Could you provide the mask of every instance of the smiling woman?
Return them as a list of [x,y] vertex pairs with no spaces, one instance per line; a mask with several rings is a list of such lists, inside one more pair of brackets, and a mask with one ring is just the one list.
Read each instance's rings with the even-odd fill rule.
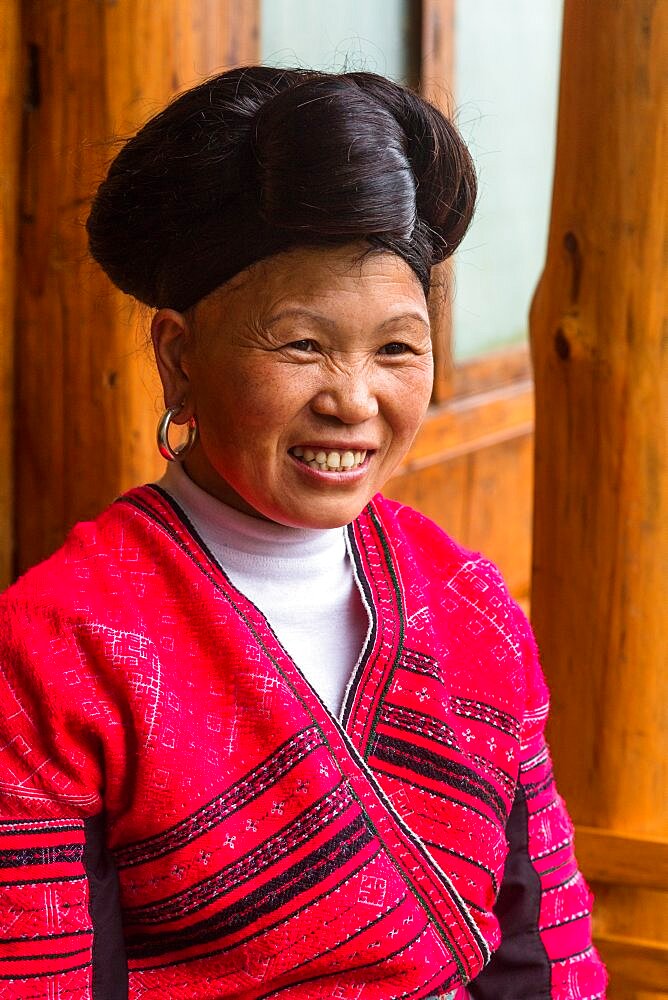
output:
[[158,310],[153,321],[153,338],[168,405],[179,408],[179,420],[197,419],[199,442],[182,464],[190,478],[210,494],[236,509],[294,527],[331,528],[348,524],[385,483],[407,451],[427,410],[433,380],[429,322],[423,289],[413,270],[397,255],[385,253],[364,257],[364,246],[291,250],[251,266],[238,283],[218,289],[194,306],[188,319],[170,309]]
[[[593,1000],[605,996],[605,974],[590,941],[590,895],[574,861],[570,821],[555,790],[544,735],[547,694],[531,629],[495,567],[414,511],[384,499],[378,492],[408,450],[428,406],[433,374],[427,306],[432,266],[455,251],[471,219],[476,188],[470,157],[452,123],[415,93],[371,73],[334,74],[249,67],[220,75],[181,95],[123,147],[100,187],[87,224],[92,254],[120,288],[154,308],[152,337],[166,408],[158,427],[159,450],[169,461],[163,479],[125,493],[92,523],[79,524],[55,556],[26,574],[0,600],[0,889],[5,920],[0,937],[0,975],[4,997],[150,998],[288,998],[292,1000],[434,998]],[[170,425],[188,425],[185,444],[170,444]]]

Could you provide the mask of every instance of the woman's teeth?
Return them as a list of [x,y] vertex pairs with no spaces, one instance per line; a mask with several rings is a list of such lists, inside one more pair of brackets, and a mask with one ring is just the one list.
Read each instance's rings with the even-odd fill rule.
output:
[[294,456],[312,468],[327,472],[348,472],[358,467],[366,460],[367,451],[327,451],[296,447],[290,450]]

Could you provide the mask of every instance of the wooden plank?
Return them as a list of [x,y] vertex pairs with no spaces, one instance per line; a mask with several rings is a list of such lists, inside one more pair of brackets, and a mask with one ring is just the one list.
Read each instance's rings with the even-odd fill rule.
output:
[[532,439],[527,438],[508,442],[394,477],[383,491],[386,495],[418,509],[437,523],[458,542],[490,559],[499,567],[511,592],[527,613],[529,605],[531,494],[531,478],[525,473],[532,460]]
[[84,226],[88,202],[117,147],[109,137],[127,136],[178,92],[237,60],[256,61],[258,2],[250,0],[240,4],[210,0],[118,0],[114,3],[91,3],[86,0],[25,0],[22,6],[25,37],[37,59],[40,98],[24,112],[20,270],[23,276],[18,296],[18,391],[17,424],[22,430],[17,456],[17,541],[19,570],[37,562],[60,544],[70,524],[93,516],[122,490],[160,474],[162,467],[153,441],[161,393],[144,345],[148,326],[148,311],[135,308],[88,259]]
[[508,383],[519,382],[532,382],[533,376],[528,344],[522,344],[487,353],[459,363],[453,373],[452,384],[452,397],[459,397],[487,391]]
[[454,84],[454,34],[455,0],[421,0],[421,68],[420,75],[421,91],[424,96],[447,114],[451,114],[453,110],[452,95]]
[[642,989],[662,992],[668,990],[668,945],[664,942],[652,941],[636,938],[625,938],[615,935],[603,934],[595,937],[594,942],[599,950],[608,970],[611,981],[615,984],[620,980]]
[[20,0],[8,0],[3,4],[0,37],[0,132],[2,139],[0,150],[0,467],[3,471],[0,475],[0,590],[7,586],[13,576],[13,442],[14,316],[19,165],[19,133],[22,91],[17,82],[20,78]]
[[447,461],[435,463],[418,470],[409,470],[395,476],[386,485],[383,494],[416,509],[432,519],[454,538],[463,543],[468,534],[470,499],[470,456],[457,456]]
[[[635,963],[632,950],[627,947],[629,942],[637,942],[638,937],[649,944],[668,941],[668,895],[663,892],[618,884],[595,882],[591,884],[594,893],[593,930],[595,943],[612,941],[611,954],[603,953],[604,960],[611,962],[609,968],[610,982],[606,997],[610,1000],[668,1000],[667,994],[646,991],[640,982],[634,980]],[[620,952],[627,956],[623,962],[620,958]],[[638,969],[643,967],[639,956]]]
[[640,936],[647,941],[668,941],[668,893],[656,889],[611,882],[591,881],[590,886],[594,895],[593,922],[594,936],[609,935],[623,939],[628,939]]
[[453,275],[454,269],[452,260],[449,259],[432,267],[431,284],[428,306],[433,347],[434,369],[434,382],[432,396],[432,402],[437,405],[446,401],[452,396],[455,371],[452,350],[453,336],[451,290],[453,286]]
[[516,438],[531,435],[533,430],[533,390],[530,382],[514,382],[483,393],[468,396],[432,407],[409,453],[399,468],[399,473],[416,471],[449,459]]
[[608,830],[579,826],[576,830],[576,851],[580,867],[589,881],[644,887],[668,892],[668,840],[662,839],[629,836]]
[[478,450],[471,456],[470,475],[470,505],[468,513],[468,529],[464,544],[480,552],[498,566],[510,591],[517,600],[528,601],[530,591],[533,478],[533,434],[529,432]]

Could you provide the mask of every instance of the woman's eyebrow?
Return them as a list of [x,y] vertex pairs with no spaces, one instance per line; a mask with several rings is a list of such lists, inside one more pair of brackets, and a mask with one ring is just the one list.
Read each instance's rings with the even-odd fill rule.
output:
[[421,313],[414,311],[409,311],[389,318],[379,325],[377,329],[382,329],[390,324],[409,319],[418,321],[420,323],[428,329],[430,329],[429,321]]
[[310,319],[319,324],[326,327],[335,329],[337,325],[335,321],[328,317],[303,307],[291,307],[282,310],[267,320],[265,325],[270,326],[282,319],[288,317],[301,317]]
[[[286,317],[301,317],[309,319],[322,326],[336,330],[338,324],[331,318],[303,307],[291,307],[282,310],[267,320],[265,326],[271,326]],[[389,318],[378,325],[377,330],[381,330],[391,324],[409,319],[418,321],[429,330],[429,323],[421,313],[414,311],[398,314]]]

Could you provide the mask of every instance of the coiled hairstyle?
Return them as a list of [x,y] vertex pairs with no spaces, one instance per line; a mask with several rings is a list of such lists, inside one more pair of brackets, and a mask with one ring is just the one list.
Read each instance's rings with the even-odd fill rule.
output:
[[149,121],[119,150],[94,198],[87,225],[91,253],[117,287],[150,306],[186,310],[237,273],[261,259],[299,246],[324,246],[365,241],[369,250],[393,251],[411,265],[428,297],[432,266],[450,256],[461,241],[473,215],[477,182],[471,157],[455,126],[436,108],[413,91],[376,74],[364,72],[333,74],[309,70],[251,66],[222,73],[183,93]]

